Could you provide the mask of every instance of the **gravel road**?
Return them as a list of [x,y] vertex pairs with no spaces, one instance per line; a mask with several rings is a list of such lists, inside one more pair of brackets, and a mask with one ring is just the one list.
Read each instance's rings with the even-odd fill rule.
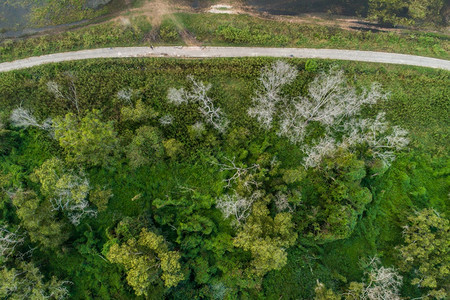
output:
[[450,70],[450,60],[445,60],[419,56],[391,53],[353,50],[321,49],[283,48],[239,47],[194,47],[172,46],[170,47],[128,47],[106,48],[59,53],[27,58],[10,62],[0,63],[0,72],[22,69],[44,64],[86,59],[105,58],[144,57],[168,57],[191,58],[234,57],[254,57],[258,56],[277,57],[313,58],[345,60],[369,62],[408,65]]

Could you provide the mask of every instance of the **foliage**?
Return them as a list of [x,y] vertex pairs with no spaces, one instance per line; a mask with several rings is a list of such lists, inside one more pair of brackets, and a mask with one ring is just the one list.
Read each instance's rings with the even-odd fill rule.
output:
[[[109,12],[108,8],[97,10],[87,7],[87,0],[66,0],[62,1],[56,0],[47,0],[41,5],[35,5],[32,10],[30,17],[31,23],[37,26],[41,26],[55,25],[74,22],[86,19],[94,18]],[[34,0],[24,0],[29,2],[36,1]]]
[[[131,142],[128,147],[127,156],[130,160],[130,164],[133,168],[137,168],[149,164],[150,162],[162,157],[164,150],[164,144],[161,140],[161,134],[157,128],[148,126],[142,126],[137,129],[133,138]],[[172,155],[176,154],[177,150],[171,150],[170,154]]]
[[257,276],[264,276],[268,271],[275,270],[279,270],[287,263],[287,254],[283,248],[294,245],[298,234],[294,232],[294,225],[291,220],[291,215],[288,213],[279,213],[273,218],[269,216],[269,211],[264,202],[260,201],[255,203],[251,213],[242,230],[238,231],[237,235],[233,242],[234,247],[235,246],[251,252],[253,258],[251,265],[252,272]]
[[317,241],[322,243],[347,238],[351,235],[356,225],[358,217],[364,212],[366,205],[372,201],[372,195],[369,189],[361,184],[366,175],[366,170],[364,162],[358,159],[355,155],[341,149],[324,159],[321,165],[317,168],[309,172],[305,180],[309,186],[315,187],[303,197],[306,210],[300,210],[299,213],[304,216],[303,223],[309,236],[314,237]]
[[169,251],[163,237],[156,234],[143,228],[137,239],[133,237],[127,240],[126,243],[120,245],[116,243],[110,246],[107,256],[110,261],[114,263],[118,263],[123,265],[127,272],[127,283],[134,288],[136,295],[147,295],[151,286],[158,283],[159,275],[164,282],[165,286],[169,287],[176,286],[183,278],[179,261],[180,257],[179,253],[173,251]]
[[369,17],[376,20],[381,24],[394,25],[400,25],[398,24],[406,25],[413,24],[416,22],[424,21],[438,24],[443,22],[440,12],[445,2],[441,0],[430,0],[420,1],[410,0],[406,1],[392,0],[369,0]]
[[411,283],[429,290],[424,298],[446,299],[448,293],[448,282],[450,271],[450,267],[448,259],[449,255],[450,228],[448,219],[440,216],[437,212],[430,208],[417,212],[417,214],[408,217],[408,223],[404,227],[403,233],[405,244],[399,247],[400,255],[400,261],[403,268],[407,270],[414,269],[418,271]]
[[37,267],[36,267],[31,263],[20,262],[18,269],[14,268],[8,269],[4,266],[0,271],[0,297],[7,299],[12,299],[16,300],[23,299],[64,299],[70,294],[66,286],[69,282],[59,281],[56,277],[52,277],[49,281],[45,282],[43,276]]
[[[299,146],[277,136],[277,121],[270,130],[261,130],[256,120],[248,115],[254,94],[261,86],[261,69],[270,70],[277,60],[269,58],[182,60],[162,58],[141,58],[136,59],[82,61],[43,66],[0,74],[0,116],[6,141],[1,140],[0,173],[0,214],[4,228],[24,239],[4,261],[6,270],[20,269],[13,259],[32,248],[32,261],[40,268],[46,282],[54,276],[74,283],[66,286],[72,299],[130,299],[139,298],[126,280],[129,270],[124,263],[112,263],[105,257],[111,248],[130,249],[129,240],[134,239],[141,254],[120,256],[125,261],[152,256],[160,266],[132,277],[149,279],[148,298],[163,299],[313,299],[318,280],[339,295],[378,286],[369,279],[397,267],[399,254],[395,247],[402,243],[402,229],[411,211],[432,207],[448,214],[448,109],[447,92],[448,72],[421,68],[317,60],[317,69],[312,72],[306,71],[305,60],[291,59],[286,69],[297,71],[294,80],[282,87],[279,94],[283,98],[307,97],[309,86],[317,76],[337,63],[343,71],[348,83],[359,94],[378,81],[390,97],[360,111],[357,118],[346,118],[352,130],[341,128],[327,132],[319,122],[311,122],[307,136]],[[66,150],[47,132],[31,126],[24,130],[10,125],[8,118],[20,102],[39,120],[63,118],[71,110],[76,124],[94,109],[101,110],[97,117],[103,125],[112,123],[116,137],[116,148],[111,165],[92,165],[89,161],[65,162]],[[178,105],[166,101],[170,87],[183,87],[191,93],[188,75],[194,75],[197,82],[213,83],[206,96],[226,113],[229,123],[226,132],[220,133],[204,121],[197,102]],[[97,218],[84,218],[78,226],[69,226],[66,210],[53,210],[51,194],[63,187],[74,187],[74,196],[98,208]],[[152,233],[152,241],[163,239],[168,252],[177,252],[176,275],[184,278],[171,288],[164,286],[162,265],[157,252],[138,244],[143,227]],[[410,284],[420,266],[415,260],[410,270],[403,269],[403,285],[397,289],[400,297],[416,298],[431,290]],[[68,70],[77,75],[75,83],[79,108],[70,100],[49,94],[47,81],[57,82],[60,92],[70,98],[71,85]],[[320,152],[318,145],[325,147],[330,142],[334,151],[325,151],[315,165],[306,168],[302,165],[308,157],[307,146]],[[402,141],[403,134],[395,134],[396,125],[408,131],[408,151],[399,152],[392,138]],[[360,258],[380,255],[384,267],[360,268]],[[378,145],[387,145],[396,158],[388,166],[376,152]],[[128,153],[134,140],[134,152],[146,161],[140,167],[133,167]],[[375,138],[366,134],[375,123],[379,125]],[[36,170],[47,178],[45,185],[40,182]],[[85,179],[89,184],[88,195],[83,191]]]
[[116,151],[117,137],[112,122],[102,122],[99,110],[93,110],[80,119],[72,113],[68,113],[64,118],[54,118],[54,125],[55,137],[66,152],[66,161],[70,163],[84,163],[91,166],[100,165],[106,166],[111,163],[112,157]]
[[31,191],[24,191],[18,190],[12,197],[12,202],[16,207],[16,213],[21,222],[21,225],[26,229],[31,241],[40,243],[43,248],[48,248],[55,249],[68,239],[68,233],[66,224],[58,220],[56,213],[52,208],[50,203],[46,201],[40,201],[36,194]]
[[332,289],[327,289],[324,284],[318,281],[317,280],[317,284],[315,288],[315,295],[314,300],[340,300],[343,298],[342,297],[335,294]]

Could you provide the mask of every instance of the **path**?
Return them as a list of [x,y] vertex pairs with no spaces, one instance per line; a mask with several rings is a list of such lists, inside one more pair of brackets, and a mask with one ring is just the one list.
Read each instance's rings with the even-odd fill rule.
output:
[[353,50],[319,49],[285,48],[238,47],[193,47],[172,46],[168,47],[130,47],[104,48],[52,54],[18,60],[10,62],[0,63],[0,72],[22,69],[44,64],[76,60],[102,58],[148,57],[202,58],[227,57],[255,57],[259,56],[278,57],[312,58],[345,60],[380,63],[399,64],[450,70],[450,61],[446,60],[419,56],[391,53]]

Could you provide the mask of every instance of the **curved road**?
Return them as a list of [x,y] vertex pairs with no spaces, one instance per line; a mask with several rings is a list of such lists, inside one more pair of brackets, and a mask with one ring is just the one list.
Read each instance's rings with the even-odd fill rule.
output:
[[314,58],[359,61],[380,63],[399,64],[435,68],[439,69],[450,70],[450,60],[445,60],[419,56],[391,53],[353,50],[319,49],[282,48],[242,47],[194,47],[172,46],[170,47],[130,47],[104,48],[52,54],[18,60],[10,62],[0,63],[0,72],[22,69],[44,64],[76,60],[102,58],[146,57],[167,57],[200,58],[223,57],[254,57],[258,56],[277,57]]

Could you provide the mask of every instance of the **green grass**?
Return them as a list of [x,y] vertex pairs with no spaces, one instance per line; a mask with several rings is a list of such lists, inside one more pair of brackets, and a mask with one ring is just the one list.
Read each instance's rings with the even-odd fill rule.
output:
[[243,15],[192,14],[186,13],[175,14],[185,26],[187,30],[194,34],[198,40],[207,45],[227,45],[252,46],[298,47],[313,48],[327,48],[350,49],[394,52],[445,58],[449,59],[450,41],[449,36],[430,33],[409,32],[400,34],[383,32],[346,31],[336,27],[328,27],[320,25],[304,24],[299,24],[269,20]]
[[111,21],[99,24],[95,24],[61,33],[21,39],[10,39],[0,42],[0,62],[44,54],[85,49],[120,46],[139,46],[184,44],[180,34],[182,30],[186,30],[195,37],[200,45],[241,46],[290,47],[325,48],[351,49],[394,52],[450,59],[450,36],[431,33],[412,32],[398,33],[347,31],[334,27],[329,27],[318,25],[297,24],[263,19],[246,15],[195,14],[185,13],[176,13],[175,17],[181,28],[170,19],[166,19],[159,28],[153,28],[145,17],[130,17],[130,24],[123,24]]

